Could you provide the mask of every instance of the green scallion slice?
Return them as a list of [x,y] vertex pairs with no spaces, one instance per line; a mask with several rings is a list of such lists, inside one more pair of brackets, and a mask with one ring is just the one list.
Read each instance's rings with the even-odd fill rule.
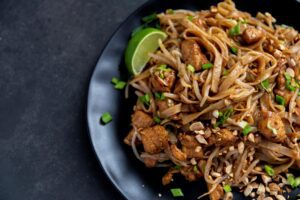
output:
[[184,195],[181,189],[179,188],[173,188],[170,190],[174,198],[175,197],[180,197],[184,196]]
[[269,165],[265,165],[264,167],[266,172],[269,176],[273,176],[275,173],[274,174],[274,169]]
[[145,94],[145,95],[139,97],[139,99],[144,105],[149,106],[150,106],[150,98],[149,94]]
[[293,185],[294,187],[292,188],[296,188],[300,186],[300,177],[297,177],[293,180],[295,180]]
[[213,64],[211,63],[206,63],[202,65],[202,69],[204,70],[209,69],[213,67]]
[[112,115],[111,117],[110,113],[106,112],[102,114],[104,115],[101,116],[101,121],[104,123],[102,124],[106,124],[110,122],[111,120],[112,122]]
[[240,23],[242,22],[238,22],[238,24],[230,29],[229,31],[229,35],[232,37],[236,36],[240,34]]
[[156,99],[159,100],[164,100],[165,98],[165,96],[163,92],[158,92],[154,93]]
[[290,186],[291,184],[292,188],[295,184],[295,180],[294,175],[290,174],[287,174],[287,180]]
[[250,125],[246,125],[243,129],[242,132],[244,136],[248,135],[252,130],[252,127]]
[[192,21],[194,17],[195,16],[189,16],[186,18],[190,21]]
[[195,69],[190,63],[187,67],[187,70],[191,72],[192,73],[196,72],[195,71]]
[[268,91],[270,84],[269,85],[269,81],[270,80],[266,79],[265,80],[261,82],[261,84],[264,90],[265,89],[267,91]]
[[127,83],[122,81],[118,81],[115,85],[115,89],[121,90],[125,88]]
[[288,73],[284,73],[285,78],[287,81],[291,81],[292,79],[292,75],[291,77]]
[[216,127],[217,127],[224,124],[229,117],[233,114],[233,110],[234,109],[231,108],[227,109],[224,113],[220,112],[219,113],[219,118],[215,125],[213,126]]
[[116,84],[119,82],[119,79],[115,77],[113,77],[111,81],[111,83]]
[[223,188],[226,193],[231,192],[232,191],[231,186],[227,184],[228,185],[224,185]]
[[237,55],[238,51],[238,48],[232,46],[231,45],[230,50],[233,54]]
[[285,105],[285,101],[283,97],[279,95],[276,95],[275,98],[276,102],[280,105]]
[[161,123],[161,119],[159,117],[155,116],[153,119],[155,123],[160,124]]

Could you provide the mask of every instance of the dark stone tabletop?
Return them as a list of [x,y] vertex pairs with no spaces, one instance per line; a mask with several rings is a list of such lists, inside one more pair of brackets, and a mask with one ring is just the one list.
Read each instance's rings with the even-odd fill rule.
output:
[[86,106],[89,81],[94,68],[101,51],[108,39],[121,22],[134,10],[146,1],[143,0],[22,0],[0,0],[0,139],[0,200],[32,200],[56,199],[60,200],[103,199],[122,199],[121,195],[114,188],[100,167],[89,141],[86,120]]

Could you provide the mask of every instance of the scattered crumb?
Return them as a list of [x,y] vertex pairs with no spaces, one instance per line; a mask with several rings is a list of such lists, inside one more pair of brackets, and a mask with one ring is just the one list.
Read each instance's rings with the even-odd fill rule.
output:
[[158,197],[162,197],[162,194],[160,193],[158,193]]

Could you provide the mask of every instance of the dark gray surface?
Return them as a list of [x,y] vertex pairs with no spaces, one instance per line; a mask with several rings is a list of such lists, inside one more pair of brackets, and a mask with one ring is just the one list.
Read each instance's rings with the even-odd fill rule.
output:
[[100,53],[106,42],[117,26],[136,8],[146,0],[53,0],[0,0],[0,7],[0,158],[0,200],[29,199],[120,199],[121,197],[111,184],[99,166],[90,144],[87,132],[86,121],[86,99],[89,80]]

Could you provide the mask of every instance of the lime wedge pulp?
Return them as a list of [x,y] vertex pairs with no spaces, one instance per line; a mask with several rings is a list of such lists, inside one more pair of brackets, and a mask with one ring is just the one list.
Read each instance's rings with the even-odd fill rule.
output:
[[146,28],[137,32],[130,40],[126,49],[125,54],[125,63],[127,67],[127,68],[131,74],[136,75],[140,73],[144,68],[149,60],[150,59],[149,54],[154,52],[158,49],[159,45],[158,43],[159,39],[164,40],[167,38],[167,34],[163,32],[160,30],[153,28]]

